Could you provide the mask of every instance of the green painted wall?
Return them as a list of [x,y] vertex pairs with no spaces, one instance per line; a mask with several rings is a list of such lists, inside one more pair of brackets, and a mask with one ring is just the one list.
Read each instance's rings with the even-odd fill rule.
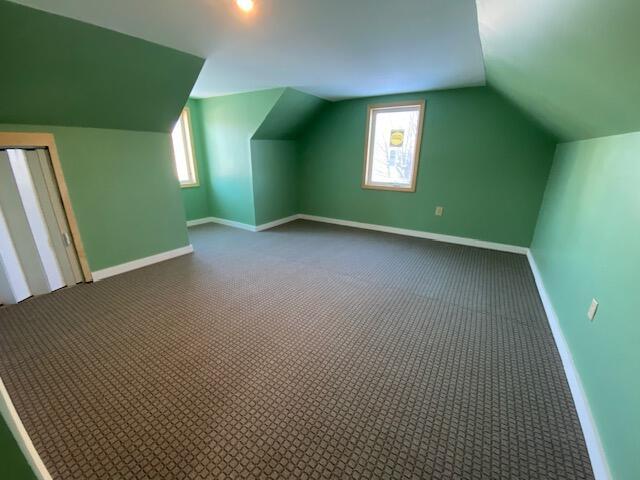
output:
[[[483,87],[342,101],[328,105],[308,127],[299,144],[302,189],[300,203],[302,213],[466,237],[529,247],[555,148],[555,139],[539,128],[493,90]],[[416,193],[367,190],[361,188],[364,156],[367,105],[402,100],[426,99],[426,113]],[[444,217],[433,216],[437,205],[445,206]]]
[[564,139],[575,140],[636,131],[640,131],[640,111],[637,107],[637,100],[640,96],[640,63],[638,59],[640,4],[639,0],[477,0],[479,23],[488,82],[542,122]]
[[326,106],[329,102],[287,87],[254,134],[251,141],[251,153],[256,225],[263,224],[299,213],[299,191],[300,187],[297,154],[297,145],[295,141],[319,110]]
[[208,184],[211,216],[218,217],[252,225],[256,225],[250,145],[250,140],[285,89],[268,90],[196,100],[200,107],[201,134],[197,138],[205,145],[209,176]]
[[191,99],[188,104],[191,108],[196,155],[205,165],[206,175],[201,175],[201,184],[206,183],[208,208],[205,208],[205,193],[182,191],[188,220],[211,216],[253,225],[265,223],[298,213],[296,145],[294,141],[319,110],[329,102],[290,88],[281,88],[203,99]]
[[258,225],[266,223],[299,213],[298,194],[298,168],[296,142],[287,140],[251,140],[251,152],[256,223]]
[[0,0],[0,63],[3,67],[0,94],[0,123],[57,125],[168,132],[177,118],[205,61],[198,57],[85,23]]
[[190,112],[193,141],[194,154],[198,172],[199,186],[195,187],[191,187],[181,188],[181,194],[185,210],[186,220],[193,220],[211,216],[209,193],[209,166],[207,161],[206,150],[204,143],[204,135],[201,117],[200,102],[191,98],[186,105]]
[[184,213],[180,197],[180,190],[171,153],[170,134],[162,133],[68,127],[0,125],[0,131],[34,131],[54,133],[67,184],[91,269],[97,270],[184,246],[188,244]]
[[37,478],[23,455],[10,430],[2,417],[0,415],[0,478],[10,480],[34,480]]
[[[640,236],[640,132],[559,145],[553,166],[531,249],[556,312],[579,373],[603,442],[613,476],[617,480],[632,480],[640,478],[640,324],[638,318],[640,299],[637,290],[640,283],[640,251],[637,240]],[[590,322],[585,314],[593,297],[601,303],[595,321]]]

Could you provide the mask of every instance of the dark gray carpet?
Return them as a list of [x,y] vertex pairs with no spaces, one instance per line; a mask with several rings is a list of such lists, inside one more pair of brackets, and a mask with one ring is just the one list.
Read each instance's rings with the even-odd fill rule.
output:
[[513,479],[591,479],[592,474],[581,430],[561,364],[524,256],[300,221],[258,234],[220,226],[201,226],[190,232],[197,253],[89,285],[79,286],[0,310],[0,373],[35,444],[54,479],[372,478]]

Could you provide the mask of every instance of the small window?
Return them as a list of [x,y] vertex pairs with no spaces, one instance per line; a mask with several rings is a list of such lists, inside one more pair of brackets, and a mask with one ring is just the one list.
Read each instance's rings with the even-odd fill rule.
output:
[[424,101],[389,104],[369,107],[363,188],[415,192],[424,112]]
[[194,159],[192,143],[190,118],[188,109],[184,109],[172,132],[172,138],[175,162],[178,178],[182,187],[194,187],[199,185],[196,166]]

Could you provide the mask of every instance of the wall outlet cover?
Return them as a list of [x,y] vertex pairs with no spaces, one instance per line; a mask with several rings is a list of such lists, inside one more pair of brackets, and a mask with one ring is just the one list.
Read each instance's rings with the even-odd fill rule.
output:
[[435,215],[438,216],[443,216],[444,207],[441,206],[437,206],[435,210]]

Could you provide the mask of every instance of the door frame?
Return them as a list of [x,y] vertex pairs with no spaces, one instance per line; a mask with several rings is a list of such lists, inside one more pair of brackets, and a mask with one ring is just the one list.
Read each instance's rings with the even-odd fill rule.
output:
[[59,191],[75,249],[77,253],[79,261],[85,282],[92,282],[92,276],[86,255],[80,232],[72,205],[55,141],[54,135],[50,133],[12,132],[0,132],[0,148],[4,149],[9,148],[47,148],[53,169],[56,183]]

